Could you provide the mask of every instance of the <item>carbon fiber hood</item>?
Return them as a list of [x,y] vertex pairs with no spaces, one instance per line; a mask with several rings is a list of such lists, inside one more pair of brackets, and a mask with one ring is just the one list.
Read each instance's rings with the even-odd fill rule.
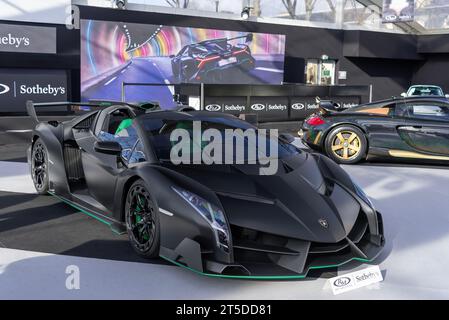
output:
[[286,237],[318,242],[337,242],[345,238],[352,228],[360,211],[360,206],[353,197],[337,185],[326,185],[325,181],[316,160],[308,153],[303,153],[288,159],[278,160],[278,173],[274,175],[258,176],[258,167],[254,165],[212,166],[175,166],[171,168],[197,181],[217,193],[227,215],[230,224],[246,228]]

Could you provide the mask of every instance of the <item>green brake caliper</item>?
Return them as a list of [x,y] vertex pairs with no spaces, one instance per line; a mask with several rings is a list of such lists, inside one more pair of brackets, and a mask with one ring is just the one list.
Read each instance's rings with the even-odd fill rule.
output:
[[[138,213],[141,212],[143,208],[142,201],[140,197],[140,195],[138,195],[137,198],[137,203],[136,210],[134,213],[136,217],[136,223],[138,224],[142,220],[142,216]],[[142,234],[142,238],[146,241],[149,239],[149,235],[145,233],[146,234]]]

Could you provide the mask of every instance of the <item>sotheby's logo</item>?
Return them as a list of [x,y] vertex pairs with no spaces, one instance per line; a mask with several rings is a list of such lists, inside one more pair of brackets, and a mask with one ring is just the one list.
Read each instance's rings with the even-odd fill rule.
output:
[[0,95],[3,94],[4,94],[10,91],[10,87],[7,85],[0,83]]
[[245,107],[244,105],[234,104],[230,105],[224,105],[224,110],[227,111],[238,111],[240,112],[245,111]]
[[31,85],[18,83],[15,81],[10,84],[0,83],[0,95],[6,94],[9,92],[13,93],[14,97],[29,95],[51,96],[55,97],[67,94],[66,93],[66,87],[62,86],[54,86],[50,84],[44,85],[39,84],[35,84]]
[[35,95],[49,95],[53,96],[64,95],[66,92],[66,88],[62,86],[59,87],[53,86],[49,84],[45,86],[42,86],[38,84],[32,86],[22,85],[19,86],[19,90],[20,94]]
[[22,46],[26,47],[30,45],[30,38],[24,36],[20,37],[14,36],[10,33],[9,33],[5,35],[0,34],[0,44],[2,45],[11,46],[17,48],[21,47]]
[[267,106],[267,110],[271,111],[272,110],[278,110],[282,111],[287,110],[287,105],[281,104],[270,104]]

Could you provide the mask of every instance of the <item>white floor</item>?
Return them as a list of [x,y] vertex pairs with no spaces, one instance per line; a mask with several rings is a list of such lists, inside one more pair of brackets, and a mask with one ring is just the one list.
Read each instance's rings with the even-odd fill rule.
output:
[[14,192],[23,193],[37,193],[33,185],[29,167],[26,163],[14,162],[0,161],[0,191]]
[[[385,280],[381,283],[334,296],[326,279],[299,281],[254,281],[208,278],[174,266],[124,262],[56,255],[0,248],[0,299],[26,298],[37,299],[87,299],[94,298],[119,299],[346,299],[449,299],[449,278],[446,273],[449,267],[449,170],[440,168],[371,166],[344,166],[354,179],[365,189],[379,211],[383,213],[387,243],[386,248],[376,263],[380,265]],[[26,165],[8,162],[0,162],[0,190],[25,192],[32,191],[31,181],[26,176]],[[80,290],[70,290],[66,289],[66,267],[74,264],[80,269]],[[352,264],[338,271],[340,275],[367,265]]]

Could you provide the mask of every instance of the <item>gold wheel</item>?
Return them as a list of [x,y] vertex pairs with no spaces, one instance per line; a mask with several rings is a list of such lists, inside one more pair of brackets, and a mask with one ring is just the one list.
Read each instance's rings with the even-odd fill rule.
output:
[[345,160],[351,160],[356,158],[359,154],[362,148],[362,143],[360,137],[355,133],[349,130],[344,130],[336,134],[332,141],[331,146],[332,153],[338,158]]

